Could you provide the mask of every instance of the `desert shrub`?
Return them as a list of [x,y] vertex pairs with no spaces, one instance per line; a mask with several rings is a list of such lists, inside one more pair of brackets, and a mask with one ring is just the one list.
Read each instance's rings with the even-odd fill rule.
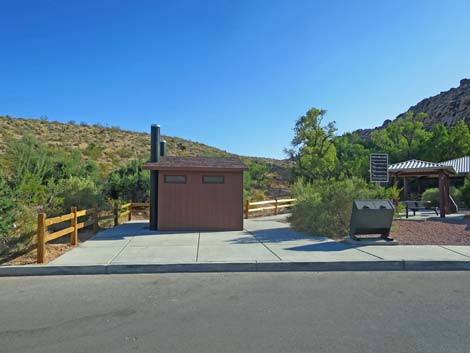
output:
[[16,207],[15,218],[12,229],[10,229],[9,234],[0,241],[0,261],[1,261],[11,255],[16,254],[20,254],[30,250],[35,246],[36,235],[37,231],[37,210],[33,207],[24,207],[21,205],[16,203]]
[[297,202],[293,209],[289,220],[294,228],[300,231],[316,235],[321,235],[336,238],[346,236],[349,232],[349,226],[352,207],[352,201],[355,199],[368,199],[383,198],[392,191],[379,188],[374,185],[369,184],[361,179],[354,178],[338,181],[334,180],[324,181],[318,181],[311,183],[306,183],[302,180],[298,181],[293,188],[294,197],[297,198]]
[[243,190],[244,200],[249,199],[250,199],[251,193],[252,192],[251,187],[251,175],[248,173],[243,173],[243,185],[244,189]]
[[25,135],[19,140],[13,140],[8,143],[6,152],[4,156],[5,162],[6,163],[5,167],[8,168],[12,176],[12,181],[15,188],[20,187],[23,182],[28,178],[34,178],[40,183],[42,183],[47,173],[51,168],[50,157],[47,146],[41,143],[35,138],[30,135]]
[[438,206],[439,202],[439,189],[437,188],[430,188],[426,190],[425,190],[422,195],[422,200],[425,201],[430,201],[433,206]]
[[149,186],[150,182],[150,173],[146,171],[142,170],[143,161],[139,160],[132,160],[128,165],[113,171],[109,176],[106,187],[106,193],[109,198],[117,200],[140,202],[147,202],[150,197],[150,190]]
[[65,151],[57,149],[52,151],[50,158],[50,163],[52,166],[45,175],[45,179],[56,181],[63,179],[67,179],[71,177],[92,178],[97,178],[98,172],[98,166],[94,160],[88,160],[84,161],[81,151],[78,149],[74,149],[70,151]]
[[[15,208],[14,197],[13,192],[8,183],[5,175],[0,172],[0,246],[4,244],[6,238],[13,228],[15,219]],[[0,170],[2,168],[0,164]]]
[[451,188],[450,186],[450,194],[454,200],[457,204],[457,205],[461,205],[462,203],[462,194],[461,190],[457,188],[452,186]]
[[80,210],[95,207],[99,207],[105,204],[105,199],[102,194],[102,190],[96,185],[94,181],[89,178],[72,177],[67,179],[63,179],[54,185],[54,191],[50,191],[50,194],[54,196],[50,198],[51,202],[47,205],[45,210],[47,214],[54,215],[66,213],[70,212],[70,207],[75,206]]
[[470,208],[470,177],[467,177],[465,180],[464,184],[461,188],[460,190],[461,194],[461,200],[465,206]]
[[92,159],[96,160],[100,158],[105,148],[103,145],[92,142],[92,143],[89,144],[84,152],[84,153]]
[[259,201],[261,193],[262,196],[261,201],[264,197],[264,194],[268,191],[269,187],[268,177],[269,169],[267,165],[256,162],[252,162],[246,159],[243,160],[248,167],[248,171],[244,173],[244,197],[253,201]]
[[130,158],[134,155],[134,151],[132,149],[125,147],[124,147],[118,150],[119,157],[120,156],[122,158]]
[[47,201],[48,197],[48,191],[47,186],[42,184],[42,181],[38,175],[33,174],[28,171],[23,174],[22,178],[22,182],[16,186],[16,194],[19,202],[25,205],[31,206],[36,205],[42,205]]
[[[439,189],[437,188],[428,188],[422,195],[422,200],[425,201],[430,201],[432,206],[436,207],[439,206]],[[462,191],[453,186],[449,189],[450,194],[456,203],[459,204],[462,202]]]
[[262,190],[256,189],[252,189],[251,192],[249,199],[252,202],[263,201],[266,199],[266,195],[265,194]]

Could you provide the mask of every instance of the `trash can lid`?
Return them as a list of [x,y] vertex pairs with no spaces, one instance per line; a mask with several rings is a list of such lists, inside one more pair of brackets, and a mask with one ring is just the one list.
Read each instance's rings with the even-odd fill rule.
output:
[[391,201],[389,200],[354,200],[353,202],[356,208],[359,209],[393,209],[393,205]]

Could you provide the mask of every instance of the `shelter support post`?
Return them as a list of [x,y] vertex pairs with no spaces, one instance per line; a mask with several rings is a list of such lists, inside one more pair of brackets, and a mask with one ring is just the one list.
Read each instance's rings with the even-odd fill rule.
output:
[[441,218],[445,218],[446,214],[447,211],[448,213],[449,207],[449,179],[447,174],[442,170],[441,171],[440,169],[438,178],[439,182],[439,198],[440,202],[439,204],[440,216]]

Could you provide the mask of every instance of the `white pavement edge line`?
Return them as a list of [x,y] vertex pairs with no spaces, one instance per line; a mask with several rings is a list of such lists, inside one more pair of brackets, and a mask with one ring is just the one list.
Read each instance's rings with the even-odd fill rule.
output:
[[450,249],[443,245],[438,245],[442,248],[457,254],[465,257],[470,259],[470,256],[464,254],[452,249]]
[[258,239],[255,234],[254,234],[248,230],[249,229],[244,228],[244,231],[248,232],[251,236],[252,235],[255,240],[262,245],[271,253],[277,258],[280,260],[278,261],[283,261],[281,257],[279,256],[270,248],[263,242]]

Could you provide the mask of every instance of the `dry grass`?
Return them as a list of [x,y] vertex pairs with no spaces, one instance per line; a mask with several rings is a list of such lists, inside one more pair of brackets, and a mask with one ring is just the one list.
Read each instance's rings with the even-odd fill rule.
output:
[[[149,156],[150,134],[125,130],[115,127],[109,127],[98,125],[89,125],[82,123],[78,124],[73,122],[65,123],[36,119],[15,118],[7,116],[0,116],[0,156],[5,152],[8,142],[14,139],[19,139],[28,134],[33,136],[46,145],[68,151],[79,149],[87,159],[95,160],[101,167],[104,173],[125,165],[133,158],[148,160]],[[200,143],[191,141],[176,137],[162,136],[167,142],[167,153],[171,156],[185,156],[222,157],[235,155],[226,151]],[[261,163],[270,165],[271,174],[269,178],[273,187],[285,187],[286,181],[290,176],[292,163],[286,160],[256,157],[243,157],[242,159],[247,162],[255,161]]]
[[[33,135],[40,141],[46,144],[67,150],[78,149],[88,158],[95,160],[101,165],[114,167],[125,165],[130,158],[138,158],[147,159],[149,154],[150,134],[123,130],[116,127],[108,127],[97,125],[51,122],[45,120],[14,118],[6,116],[0,116],[0,155],[4,153],[8,142],[12,139],[18,139],[27,134]],[[167,143],[169,155],[186,156],[229,156],[228,152],[199,143],[186,140],[175,137],[163,136]]]

